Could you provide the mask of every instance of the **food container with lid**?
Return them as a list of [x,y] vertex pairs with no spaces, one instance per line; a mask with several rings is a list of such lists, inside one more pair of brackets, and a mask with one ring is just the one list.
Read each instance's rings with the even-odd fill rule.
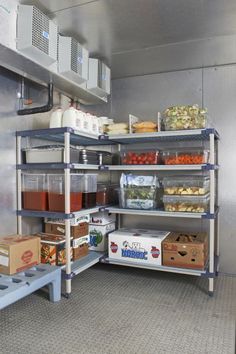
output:
[[199,148],[191,148],[189,149],[186,148],[182,149],[175,150],[177,149],[175,149],[162,152],[162,157],[164,164],[169,165],[180,165],[201,164],[205,164],[209,162],[209,152],[210,151]]
[[[46,145],[42,146],[39,146],[31,148],[27,148],[23,149],[24,154],[25,152],[25,157],[26,163],[62,163],[64,162],[65,150],[64,146],[60,145]],[[79,157],[80,153],[79,149],[74,147],[70,147],[70,162],[73,163],[78,163],[79,161]]]
[[207,121],[206,110],[198,107],[198,105],[194,105],[192,106],[176,106],[170,107],[163,112],[162,119],[162,125],[166,131],[178,130],[195,129],[204,129],[207,125]]
[[126,151],[122,153],[121,154],[121,164],[128,165],[150,165],[161,164],[161,156],[159,151],[157,150],[134,150],[132,151]]
[[[49,206],[49,210],[52,211],[65,212],[65,193],[64,174],[48,174],[48,192]],[[79,211],[82,207],[82,194],[83,180],[84,174],[70,174],[70,211],[72,212]]]
[[23,209],[44,211],[48,210],[48,202],[47,181],[46,174],[23,173],[22,176],[22,195]]
[[83,174],[82,191],[82,207],[85,208],[91,208],[96,206],[96,202],[97,186],[97,174],[85,174],[84,176]]
[[165,195],[163,196],[164,210],[170,212],[186,212],[199,213],[203,213],[208,212],[210,199],[209,194],[208,194],[204,196],[187,196],[171,195],[173,196]]
[[62,127],[62,110],[63,109],[59,108],[52,112],[52,113],[50,117],[50,121],[49,126],[51,128],[58,128]]
[[210,182],[209,177],[205,176],[198,176],[190,175],[188,176],[178,176],[164,177],[162,181],[162,182],[164,189],[164,194],[167,195],[204,195],[208,193],[210,188]]
[[134,188],[130,187],[132,188],[120,188],[119,191],[119,205],[121,208],[136,209],[151,210],[156,208],[156,188],[152,187],[138,187]]

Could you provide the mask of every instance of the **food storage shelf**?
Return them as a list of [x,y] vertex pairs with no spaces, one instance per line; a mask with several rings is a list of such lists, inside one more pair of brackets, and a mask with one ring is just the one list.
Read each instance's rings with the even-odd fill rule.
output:
[[109,168],[105,168],[106,166],[93,165],[89,164],[78,164],[74,163],[70,164],[58,163],[31,163],[29,164],[19,164],[15,167],[18,169],[23,170],[60,170],[68,168],[74,170],[74,169],[83,170],[105,170]]
[[83,209],[77,212],[69,213],[69,214],[57,212],[44,211],[24,210],[19,210],[17,211],[17,215],[21,216],[32,217],[53,218],[54,219],[70,219],[82,216],[89,214],[95,213],[99,211],[99,207],[96,207],[88,209]]
[[[117,135],[109,136],[109,141],[121,144],[125,144],[144,143],[148,142],[169,141],[173,141],[202,140],[208,140],[210,133],[214,135],[216,139],[219,139],[219,135],[217,131],[211,127],[207,129],[186,130],[174,131],[162,131],[154,133],[147,133],[131,134]],[[103,136],[101,139],[106,139],[108,138]]]
[[48,141],[58,142],[63,143],[64,141],[64,133],[68,132],[71,134],[70,139],[70,143],[73,145],[91,146],[94,145],[103,145],[112,144],[106,138],[106,136],[104,141],[104,136],[80,132],[68,127],[64,127],[60,128],[38,129],[34,130],[16,131],[16,136],[26,137],[30,137]]
[[[89,251],[89,254],[86,256],[73,262],[71,262],[71,278],[74,276],[79,274],[85,270],[91,267],[97,263],[99,263],[100,259],[104,256],[104,252]],[[64,273],[66,266],[62,266],[61,268]]]
[[200,219],[209,217],[207,213],[198,213],[178,212],[167,212],[162,209],[150,210],[137,209],[133,209],[114,207],[109,207],[105,209],[107,210],[111,213],[123,214],[132,215],[144,215],[148,216],[165,217],[169,217],[190,218],[196,218]]
[[76,97],[81,103],[86,104],[98,104],[102,103],[107,102],[107,97],[101,97],[83,88],[79,85],[62,75],[49,70],[49,68],[44,66],[23,54],[0,43],[0,65],[20,75],[38,83],[44,85],[49,83],[53,83],[56,89],[67,96],[75,98]]
[[107,257],[102,259],[101,260],[102,263],[107,263],[117,265],[133,267],[152,270],[169,272],[190,275],[199,276],[203,276],[207,274],[207,270],[197,270],[181,268],[169,267],[165,266],[161,266],[147,265],[134,262],[128,262],[123,260],[121,261]]

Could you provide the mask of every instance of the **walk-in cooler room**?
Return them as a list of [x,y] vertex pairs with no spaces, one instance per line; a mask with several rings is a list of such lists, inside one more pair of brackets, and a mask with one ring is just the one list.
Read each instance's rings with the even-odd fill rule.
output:
[[152,0],[76,0],[72,1],[24,0],[0,0],[0,267],[0,353],[122,353],[235,353],[235,338],[236,244],[234,240],[236,213],[234,140],[236,83],[236,1]]

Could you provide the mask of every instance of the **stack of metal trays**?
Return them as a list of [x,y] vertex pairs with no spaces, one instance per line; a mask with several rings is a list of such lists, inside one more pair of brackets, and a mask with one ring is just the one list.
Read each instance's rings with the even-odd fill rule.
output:
[[83,149],[80,150],[79,159],[79,163],[82,164],[92,164],[97,165],[99,164],[99,160],[97,152],[93,150]]

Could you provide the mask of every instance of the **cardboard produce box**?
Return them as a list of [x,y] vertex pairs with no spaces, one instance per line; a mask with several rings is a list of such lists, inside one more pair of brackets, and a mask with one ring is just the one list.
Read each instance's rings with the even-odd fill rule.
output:
[[187,233],[172,233],[162,242],[163,258],[163,265],[168,266],[186,268],[196,269],[203,270],[205,266],[208,259],[208,233],[185,234]]
[[90,215],[90,226],[91,224],[96,225],[103,225],[103,226],[111,223],[115,223],[116,221],[116,215],[114,214],[112,214],[106,211],[102,211],[102,212],[95,213]]
[[109,251],[109,258],[114,259],[137,263],[155,265],[161,265],[162,255],[162,251],[161,244],[164,239],[169,235],[169,231],[163,231],[140,229],[129,229],[123,228],[113,232],[109,234],[108,239]]
[[85,244],[83,244],[76,248],[73,248],[73,259],[74,261],[88,255],[89,250],[88,245],[88,244],[83,243]]
[[[90,215],[88,214],[86,215],[80,216],[70,219],[70,222],[71,226],[77,226],[81,223],[89,223],[90,219]],[[44,218],[44,222],[47,223],[56,224],[65,225],[65,219],[60,219]]]
[[[85,236],[89,234],[89,223],[87,222],[80,222],[79,224],[75,226],[71,226],[71,235],[73,238],[77,238],[83,236]],[[61,224],[51,223],[45,223],[45,233],[53,234],[58,235],[65,235],[65,225]]]
[[36,265],[40,262],[40,237],[30,236],[31,235],[26,236],[12,235],[13,236],[0,237],[0,273],[9,275],[26,270],[26,269]]
[[104,225],[96,225],[90,224],[89,228],[90,242],[90,250],[99,251],[107,251],[108,245],[108,234],[116,229],[115,223],[114,222]]
[[[46,264],[61,266],[65,265],[66,263],[66,242],[64,237],[59,235],[49,234],[45,234],[41,233],[39,235],[41,239],[41,263]],[[72,258],[72,246],[71,248],[71,260]]]

